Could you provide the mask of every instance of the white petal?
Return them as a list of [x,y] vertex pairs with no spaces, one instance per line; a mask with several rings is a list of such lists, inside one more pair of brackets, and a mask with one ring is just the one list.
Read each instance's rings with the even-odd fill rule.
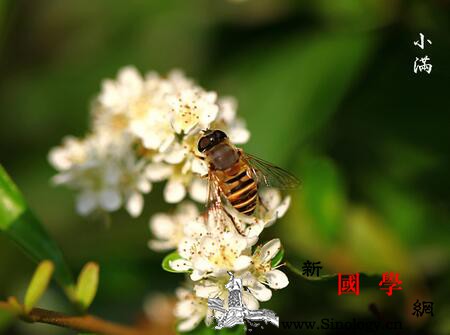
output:
[[169,241],[150,240],[147,245],[151,250],[158,251],[165,251],[170,250],[175,248],[176,246],[173,242]]
[[187,332],[195,328],[200,322],[203,316],[199,314],[194,314],[193,316],[179,323],[177,327],[180,332]]
[[243,144],[247,142],[250,138],[250,131],[243,127],[234,127],[236,128],[232,128],[229,134],[230,141],[235,144]]
[[246,237],[251,238],[258,237],[263,230],[265,226],[263,221],[258,221],[260,222],[250,225],[245,231],[245,233]]
[[194,305],[192,300],[191,299],[187,299],[177,302],[177,303],[175,307],[174,313],[176,317],[181,318],[187,318],[191,316],[195,311],[195,305]]
[[96,194],[92,192],[87,191],[79,194],[77,198],[76,206],[77,212],[81,215],[86,215],[90,213],[96,208],[97,204],[97,199]]
[[99,199],[101,207],[107,211],[113,211],[118,209],[121,205],[122,201],[119,192],[113,189],[106,189],[108,190],[103,190],[99,195]]
[[157,213],[152,216],[150,220],[150,228],[154,235],[159,238],[165,239],[169,239],[174,233],[176,224],[170,215],[163,213]]
[[105,169],[103,177],[106,184],[112,186],[117,184],[118,183],[121,176],[121,172],[119,168],[116,164],[108,164],[106,168]]
[[192,182],[189,187],[189,193],[192,199],[196,201],[201,203],[205,203],[207,199],[207,181],[199,178],[195,178]]
[[195,250],[195,245],[196,247],[197,241],[194,239],[188,238],[184,238],[179,242],[178,249],[177,249],[180,256],[186,259],[191,259],[193,255],[193,250]]
[[250,247],[255,245],[258,241],[259,236],[257,236],[253,237],[247,238],[247,245]]
[[184,300],[189,298],[190,295],[191,297],[192,291],[189,290],[183,287],[177,287],[175,290],[175,294],[178,299],[180,300]]
[[52,177],[51,182],[55,185],[61,185],[67,183],[69,183],[74,177],[74,175],[69,172],[67,173],[59,173]]
[[281,248],[281,244],[279,239],[274,239],[264,244],[260,251],[261,262],[263,263],[267,263],[268,262],[278,253]]
[[166,202],[171,203],[176,203],[180,201],[184,198],[186,194],[186,190],[184,184],[176,180],[169,180],[166,185],[164,189],[164,198]]
[[252,259],[248,256],[247,256],[242,255],[238,257],[234,263],[234,271],[241,271],[246,269],[250,266]]
[[169,261],[169,265],[173,270],[182,272],[183,271],[187,271],[193,268],[191,262],[188,261],[184,259],[176,259],[178,260]]
[[118,76],[118,80],[122,87],[126,92],[126,96],[135,96],[139,94],[141,90],[143,83],[142,77],[136,68],[132,66],[127,66],[120,70]]
[[269,188],[264,190],[261,194],[262,201],[263,201],[265,206],[269,209],[269,211],[276,209],[276,207],[280,204],[281,200],[281,196],[279,191],[273,188]]
[[218,104],[220,107],[220,116],[224,121],[227,125],[233,122],[235,118],[237,107],[237,102],[235,98],[231,97],[223,97],[219,99]]
[[48,159],[49,161],[53,166],[54,167],[59,170],[64,170],[68,169],[72,166],[72,162],[71,161],[67,156],[67,152],[62,148],[58,147],[51,149],[48,155]]
[[136,184],[137,189],[143,193],[147,193],[151,191],[152,185],[145,177],[141,177],[138,181],[137,186]]
[[189,221],[184,227],[184,232],[186,236],[197,237],[201,236],[206,235],[207,232],[203,217],[198,217],[193,220]]
[[213,255],[219,251],[219,246],[220,248],[219,242],[214,238],[210,237],[206,237],[202,239],[200,246],[203,254],[206,255]]
[[129,214],[133,217],[138,217],[141,213],[143,208],[144,202],[144,197],[138,192],[134,192],[128,199],[127,201],[126,208]]
[[199,256],[200,257],[195,257],[195,261],[194,259],[193,262],[194,268],[200,270],[201,272],[205,272],[212,271],[214,267],[212,265],[207,258]]
[[102,82],[102,90],[98,98],[98,100],[100,103],[109,107],[112,107],[118,103],[120,97],[114,81],[107,79]]
[[[136,125],[137,121],[132,124],[132,129],[137,136],[142,139],[142,143],[145,148],[155,150],[159,148],[161,144],[161,139],[157,134],[151,133],[147,128],[149,127],[145,127],[142,125]],[[141,129],[141,127],[144,128],[145,129]]]
[[152,181],[158,182],[167,179],[173,172],[173,167],[169,165],[162,163],[153,163],[148,165],[145,171],[146,176]]
[[196,173],[202,176],[204,176],[208,174],[208,167],[204,160],[202,160],[199,158],[195,158],[192,160],[192,164],[191,168],[192,172]]
[[259,308],[259,303],[257,299],[250,293],[246,291],[243,291],[242,294],[243,301],[246,307],[251,310],[258,310]]
[[174,141],[176,138],[175,134],[171,133],[166,136],[166,137],[162,142],[159,149],[161,151],[159,152],[163,152],[167,151],[167,150]]
[[218,106],[216,105],[210,105],[207,109],[203,110],[201,114],[200,115],[200,122],[202,126],[207,127],[212,122],[216,119],[218,112]]
[[180,219],[184,220],[189,219],[187,220],[196,218],[199,214],[199,212],[197,206],[193,203],[189,201],[184,201],[186,202],[181,203],[178,208],[177,211],[179,218]]
[[266,273],[266,279],[270,287],[276,289],[280,289],[286,287],[289,283],[289,281],[287,277],[282,271],[278,270],[273,270]]
[[184,175],[188,174],[190,172],[191,166],[191,162],[190,160],[186,160],[181,169],[181,174]]
[[267,301],[271,299],[272,295],[272,294],[271,290],[259,282],[256,281],[253,286],[249,286],[248,288],[254,297],[260,301]]
[[164,159],[167,163],[172,164],[177,164],[179,163],[186,157],[187,151],[184,147],[177,143],[166,153],[165,154]]
[[247,271],[241,276],[242,280],[242,284],[245,286],[253,286],[257,280],[249,271]]
[[278,207],[276,210],[276,214],[277,218],[282,218],[288,209],[290,205],[290,200],[291,200],[289,196],[287,196],[282,202]]
[[190,275],[190,279],[193,281],[198,281],[202,279],[204,277],[205,273],[197,269],[193,269],[193,271]]
[[209,298],[216,297],[220,292],[220,288],[218,285],[208,281],[209,285],[196,285],[194,286],[194,290],[197,296],[203,298]]
[[233,232],[228,232],[224,233],[223,238],[225,241],[229,241],[230,246],[233,250],[239,254],[240,254],[248,247],[246,238]]

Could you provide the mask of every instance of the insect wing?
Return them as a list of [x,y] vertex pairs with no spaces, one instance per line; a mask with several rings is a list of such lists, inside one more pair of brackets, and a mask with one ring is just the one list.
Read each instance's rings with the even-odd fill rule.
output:
[[292,189],[296,188],[300,185],[300,181],[294,176],[290,173],[283,169],[272,164],[253,155],[241,152],[246,163],[251,167],[256,178],[258,182],[263,184],[269,187],[274,187],[282,189]]
[[219,182],[216,176],[213,171],[210,171],[208,175],[208,198],[206,206],[206,214],[205,218],[207,223],[210,227],[214,227],[219,230],[230,229],[234,229],[242,235],[243,228],[241,227],[242,223],[237,220],[233,219],[231,215],[227,211],[220,193]]
[[224,224],[227,220],[227,218],[220,194],[220,190],[218,181],[213,171],[210,171],[208,175],[208,197],[206,207],[206,219],[208,223],[213,222],[217,224],[220,223]]

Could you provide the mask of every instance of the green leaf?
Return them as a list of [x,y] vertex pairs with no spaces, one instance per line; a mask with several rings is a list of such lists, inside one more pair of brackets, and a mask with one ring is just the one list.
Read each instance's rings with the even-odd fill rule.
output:
[[42,225],[36,218],[27,205],[22,195],[14,183],[10,178],[2,166],[0,164],[0,231],[22,248],[24,252],[36,262],[44,260],[50,260],[55,265],[55,277],[58,282],[65,290],[69,297],[73,297],[74,287],[72,276],[70,271],[63,258],[61,251],[45,230]]
[[282,247],[277,254],[274,257],[271,262],[271,264],[272,268],[273,268],[280,264],[284,257],[284,250]]
[[175,260],[182,259],[182,257],[178,254],[179,253],[175,251],[165,256],[162,262],[162,268],[166,271],[174,273],[185,273],[190,271],[177,271],[171,268],[170,266],[170,262]]
[[47,260],[43,260],[38,266],[31,280],[25,295],[24,303],[24,307],[25,313],[29,313],[34,307],[46,290],[50,282],[52,275],[54,271],[54,266],[52,262]]
[[95,297],[97,291],[99,279],[99,265],[93,262],[88,262],[83,268],[78,278],[76,289],[76,299],[79,304],[84,311],[90,306],[92,302]]
[[336,238],[342,227],[346,210],[346,198],[343,181],[333,162],[327,159],[310,157],[303,166],[303,171],[304,185],[300,192],[304,197],[304,202],[309,214],[314,222],[314,227],[319,233],[330,245],[336,242]]

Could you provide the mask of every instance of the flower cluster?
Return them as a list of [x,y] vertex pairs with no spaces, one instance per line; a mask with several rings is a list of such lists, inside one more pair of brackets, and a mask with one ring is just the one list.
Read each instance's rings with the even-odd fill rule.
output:
[[283,199],[276,189],[265,189],[260,192],[261,204],[250,218],[229,207],[220,211],[206,211],[201,213],[195,203],[185,198],[188,194],[191,199],[204,203],[208,194],[204,176],[208,173],[208,167],[197,151],[197,144],[203,129],[223,129],[233,144],[245,143],[250,135],[243,121],[236,117],[236,104],[232,98],[218,98],[215,92],[208,92],[177,71],[171,72],[166,78],[151,72],[144,77],[133,67],[126,67],[120,71],[116,80],[105,80],[101,91],[92,104],[90,132],[83,138],[68,137],[64,139],[62,145],[51,150],[48,159],[58,172],[53,178],[54,182],[74,189],[77,193],[76,207],[79,214],[87,215],[96,211],[114,211],[124,207],[132,217],[141,215],[144,204],[144,195],[152,190],[152,183],[166,181],[163,194],[166,203],[179,203],[173,213],[157,213],[150,219],[150,227],[153,237],[148,244],[151,249],[158,251],[172,251],[163,262],[165,269],[172,272],[186,273],[186,284],[176,291],[178,302],[175,308],[175,314],[179,320],[178,327],[179,331],[190,331],[204,319],[208,324],[212,316],[207,306],[208,297],[221,297],[226,303],[227,297],[225,286],[228,280],[228,270],[241,278],[245,289],[242,296],[248,309],[258,309],[259,303],[271,299],[273,289],[281,289],[289,284],[285,274],[279,270],[283,253],[280,241],[276,238],[262,245],[257,245],[260,232],[284,215],[289,206],[289,196]]
[[167,180],[164,191],[164,199],[170,203],[177,203],[184,199],[188,193],[193,200],[204,202],[206,197],[205,182],[199,177],[207,173],[207,168],[204,162],[196,156],[196,145],[202,129],[216,128],[225,130],[234,144],[245,143],[249,138],[249,133],[242,121],[236,118],[236,105],[232,98],[218,98],[216,93],[206,91],[177,71],[172,71],[165,79],[152,71],[144,77],[133,67],[125,67],[120,71],[116,80],[105,80],[101,91],[92,104],[90,133],[83,139],[71,137],[65,138],[62,145],[51,150],[49,154],[49,161],[59,172],[53,179],[56,184],[63,184],[77,191],[76,207],[79,214],[87,215],[97,210],[114,211],[124,206],[132,217],[138,217],[143,209],[144,201],[143,194],[150,192],[152,188],[152,183]]
[[[169,271],[189,274],[184,287],[177,291],[178,301],[175,312],[180,321],[177,328],[181,331],[189,331],[198,325],[204,318],[208,324],[211,320],[211,312],[207,307],[207,298],[219,297],[227,301],[227,291],[225,287],[229,277],[227,272],[231,271],[238,277],[242,277],[244,289],[243,300],[248,309],[258,309],[260,302],[268,301],[272,295],[271,289],[280,289],[288,286],[288,280],[285,274],[278,269],[281,261],[282,249],[279,239],[274,239],[262,245],[254,247],[262,230],[284,215],[289,206],[289,197],[282,199],[278,191],[273,189],[266,189],[261,194],[261,199],[264,205],[251,220],[239,214],[231,208],[226,208],[232,216],[223,215],[219,217],[200,213],[194,203],[186,201],[178,205],[173,214],[161,213],[155,214],[150,221],[150,228],[155,238],[149,241],[149,248],[160,251],[177,250],[168,256]],[[246,226],[244,234],[238,233],[234,225]]]

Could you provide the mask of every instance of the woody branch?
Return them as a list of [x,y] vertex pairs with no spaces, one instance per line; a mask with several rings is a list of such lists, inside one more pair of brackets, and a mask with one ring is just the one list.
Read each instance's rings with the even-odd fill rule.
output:
[[[23,321],[30,322],[36,322],[54,325],[79,331],[108,335],[149,335],[152,333],[147,329],[141,329],[123,325],[112,322],[90,315],[72,316],[49,310],[37,308],[33,308],[28,314],[20,314],[19,316]],[[17,312],[8,302],[0,301],[0,309],[7,310],[13,313]]]

